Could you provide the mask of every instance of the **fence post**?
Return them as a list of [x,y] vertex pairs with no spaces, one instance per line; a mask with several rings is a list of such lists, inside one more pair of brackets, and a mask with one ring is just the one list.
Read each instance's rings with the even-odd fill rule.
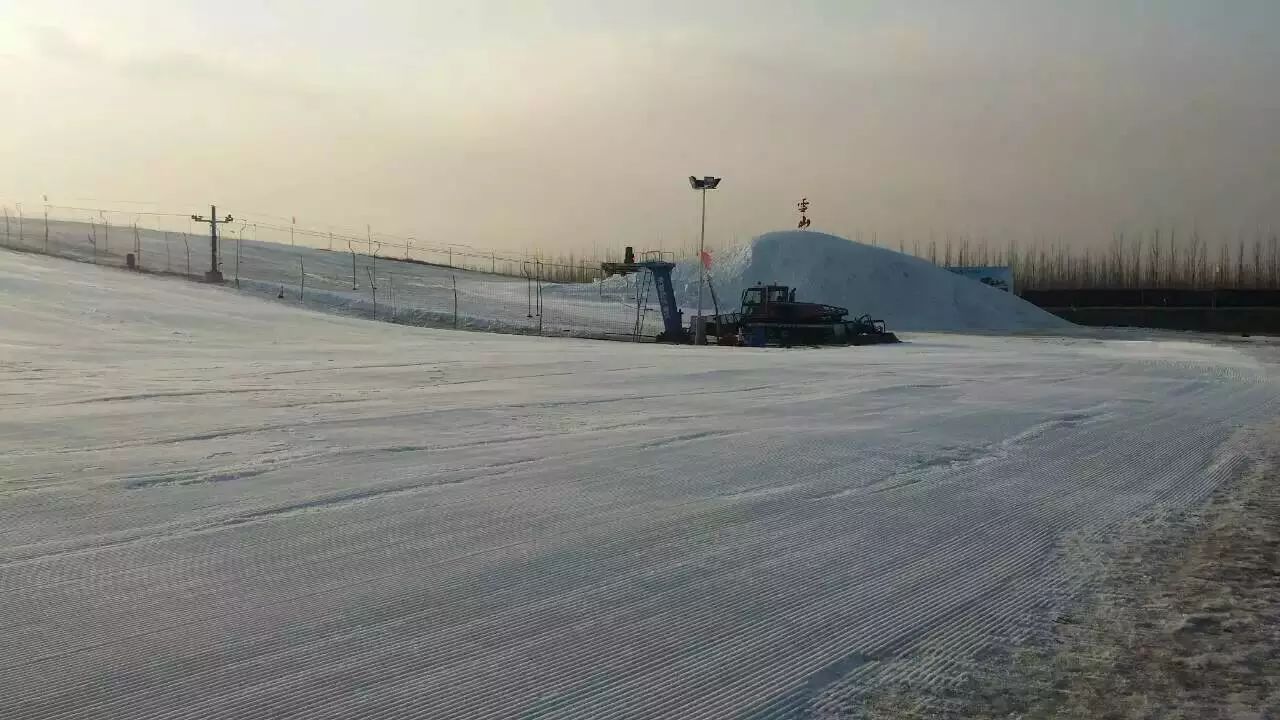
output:
[[640,292],[641,288],[641,277],[648,271],[644,271],[635,274],[636,286],[636,316],[633,333],[633,342],[639,342],[642,323],[641,300]]
[[375,320],[377,317],[376,282],[375,277],[372,270],[367,267],[366,269],[369,279],[373,304],[373,316]]
[[44,207],[44,250],[45,254],[48,254],[49,248],[48,206],[47,203]]
[[300,297],[299,295],[300,302],[305,300],[305,270],[303,258],[299,255],[300,273]]
[[183,235],[185,250],[186,248],[186,273],[189,277],[191,273],[190,266],[190,254],[189,237],[187,233],[184,233]]
[[349,251],[350,249],[352,264],[352,275],[353,291],[359,290],[358,289],[356,270],[356,257],[352,241],[348,238]]
[[456,275],[451,273],[452,284],[453,288],[453,328],[456,330],[458,326],[458,299],[456,283]]

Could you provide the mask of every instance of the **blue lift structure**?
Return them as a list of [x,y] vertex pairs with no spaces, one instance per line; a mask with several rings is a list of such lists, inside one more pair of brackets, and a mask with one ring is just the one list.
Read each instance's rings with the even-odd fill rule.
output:
[[604,262],[601,267],[606,276],[627,274],[648,271],[653,277],[665,329],[656,339],[661,342],[669,342],[684,343],[689,341],[688,331],[683,325],[683,314],[676,303],[671,275],[675,266],[674,262],[664,259],[660,253],[648,253],[650,257],[636,261],[632,247],[626,247],[624,261],[620,263]]

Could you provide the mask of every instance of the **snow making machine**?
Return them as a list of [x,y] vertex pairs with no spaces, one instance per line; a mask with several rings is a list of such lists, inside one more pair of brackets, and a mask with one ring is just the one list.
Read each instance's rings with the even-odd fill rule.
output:
[[[822,345],[861,345],[898,343],[898,338],[886,329],[883,321],[864,315],[848,320],[848,309],[825,304],[796,301],[796,289],[776,284],[760,284],[743,290],[739,312],[720,313],[713,288],[711,293],[717,313],[704,318],[706,336],[723,345],[769,346]],[[655,338],[660,342],[689,343],[696,334],[683,326],[683,315],[676,302],[671,276],[675,263],[653,253],[637,262],[632,249],[628,246],[622,263],[601,263],[606,276],[627,274],[647,270],[653,277],[665,329]]]

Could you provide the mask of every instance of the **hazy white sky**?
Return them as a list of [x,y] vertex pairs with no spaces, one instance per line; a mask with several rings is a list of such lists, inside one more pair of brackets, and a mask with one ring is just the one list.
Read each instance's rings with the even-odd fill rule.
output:
[[877,230],[883,242],[943,232],[1098,241],[1117,229],[1176,224],[1229,233],[1280,226],[1280,6],[1276,0],[1004,0],[697,0],[370,0],[366,2],[207,0],[0,0],[0,167],[0,201],[142,200],[185,212],[214,201],[229,211],[297,215],[300,224],[362,226],[437,240],[500,247],[677,246],[696,236],[698,204],[685,176],[717,173],[726,179],[712,199],[708,234],[716,241],[794,225],[794,201],[808,195],[816,229],[848,234]]

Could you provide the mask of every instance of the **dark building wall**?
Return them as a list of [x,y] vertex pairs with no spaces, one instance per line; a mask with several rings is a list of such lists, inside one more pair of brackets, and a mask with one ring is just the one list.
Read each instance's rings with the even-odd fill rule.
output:
[[1035,290],[1022,292],[1023,298],[1058,316],[1080,325],[1135,327],[1216,332],[1280,335],[1280,290],[1242,289],[1198,290],[1158,288],[1136,289],[1094,289]]
[[1158,288],[1138,289],[1091,289],[1029,290],[1020,294],[1023,298],[1043,308],[1128,308],[1151,307],[1202,308],[1240,307],[1263,308],[1280,308],[1280,290],[1262,289],[1235,289],[1201,290]]

